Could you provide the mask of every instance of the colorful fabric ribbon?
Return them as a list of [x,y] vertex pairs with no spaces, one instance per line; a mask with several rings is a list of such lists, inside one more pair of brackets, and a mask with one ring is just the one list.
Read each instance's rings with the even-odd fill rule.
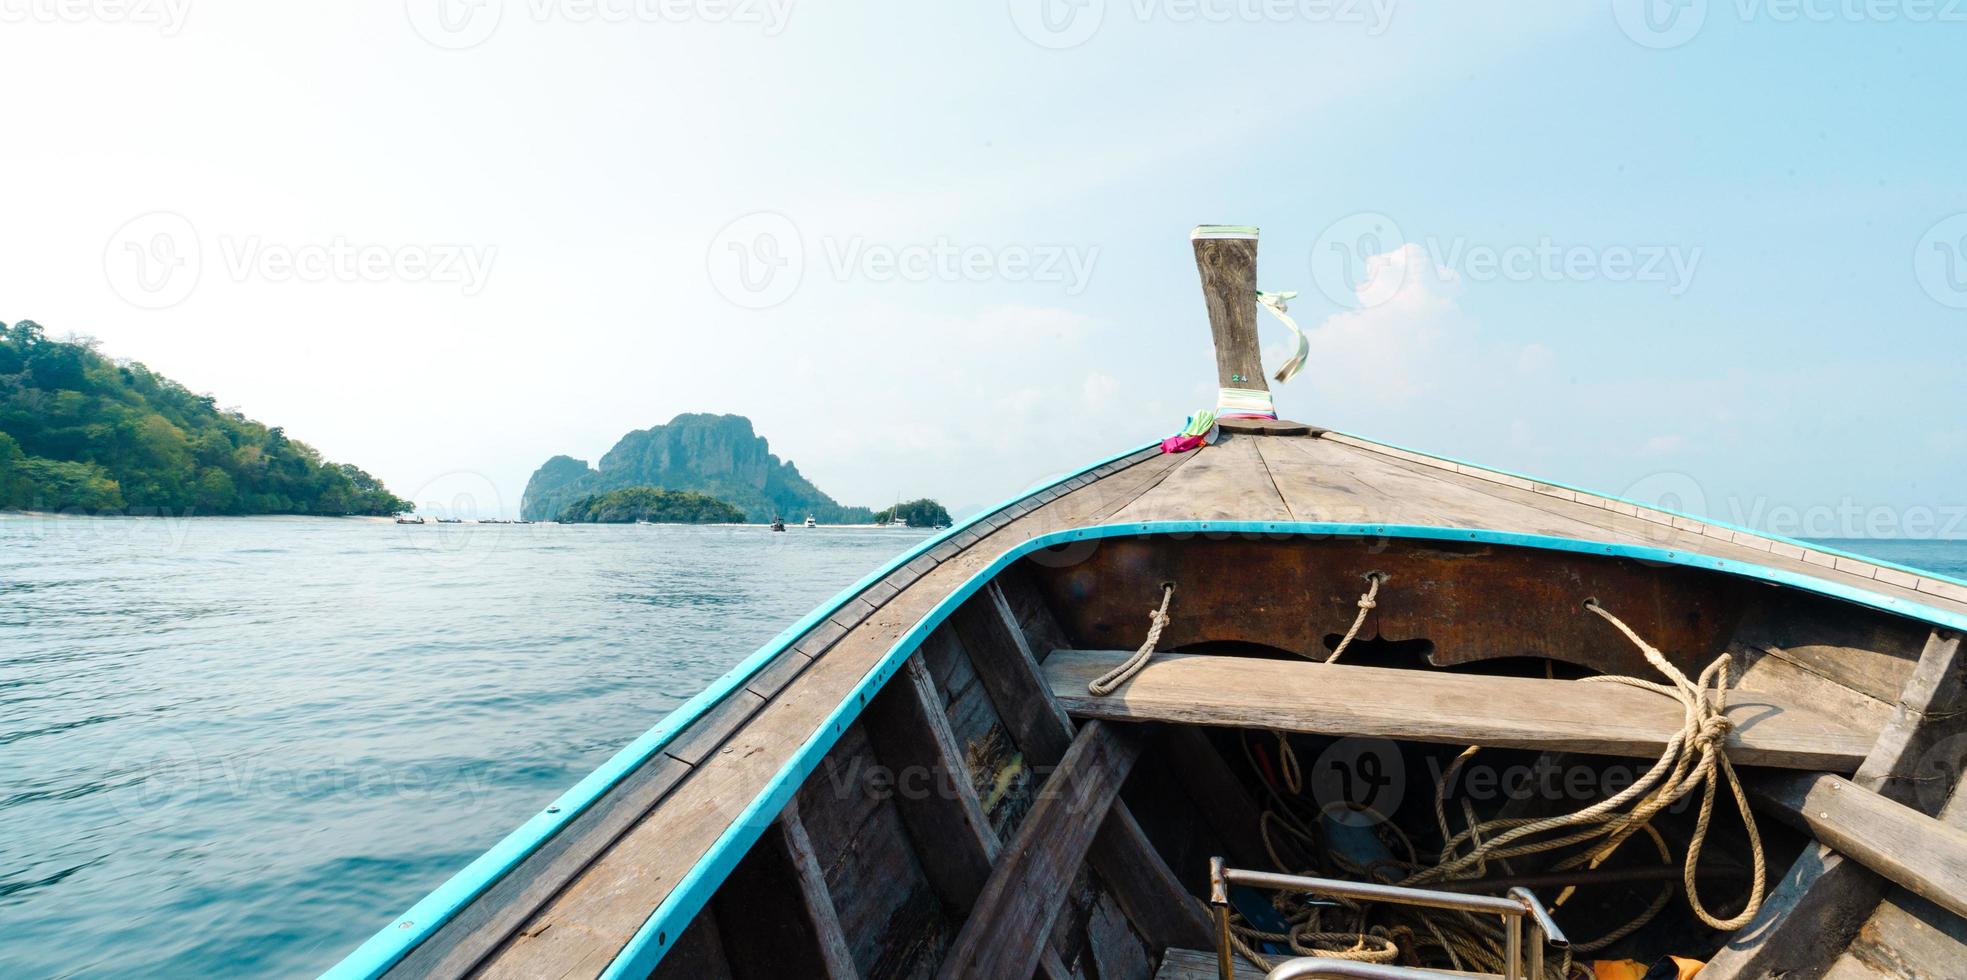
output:
[[1202,410],[1190,416],[1183,430],[1164,439],[1160,445],[1164,454],[1186,452],[1214,441],[1216,413],[1206,410]]
[[1299,372],[1308,357],[1309,349],[1308,338],[1288,314],[1288,302],[1299,294],[1293,290],[1273,293],[1259,290],[1257,296],[1259,305],[1270,312],[1293,333],[1295,340],[1295,353],[1273,376],[1280,383],[1287,382]]
[[1220,418],[1277,418],[1270,392],[1264,389],[1220,388],[1215,415]]

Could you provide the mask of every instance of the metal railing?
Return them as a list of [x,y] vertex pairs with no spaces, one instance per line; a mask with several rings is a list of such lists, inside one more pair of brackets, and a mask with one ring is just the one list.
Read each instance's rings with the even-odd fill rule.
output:
[[[1523,922],[1528,918],[1535,932],[1528,948],[1528,977],[1543,980],[1544,950],[1568,948],[1568,940],[1530,889],[1514,887],[1504,896],[1490,896],[1227,868],[1221,858],[1211,858],[1211,902],[1216,916],[1218,962],[1221,980],[1233,980],[1235,952],[1231,940],[1228,886],[1238,884],[1261,889],[1300,892],[1324,897],[1397,904],[1499,915],[1505,922],[1504,980],[1525,980]],[[1297,980],[1301,978],[1360,978],[1364,980],[1438,980],[1453,973],[1320,957],[1303,957],[1284,962],[1271,970],[1266,980]]]

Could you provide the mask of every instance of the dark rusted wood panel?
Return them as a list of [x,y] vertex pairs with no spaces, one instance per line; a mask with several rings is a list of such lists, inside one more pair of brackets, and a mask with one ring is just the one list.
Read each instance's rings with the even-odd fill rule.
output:
[[[1160,648],[1174,651],[1205,642],[1246,642],[1321,660],[1354,619],[1368,572],[1389,573],[1360,636],[1432,643],[1431,664],[1446,666],[1504,657],[1547,657],[1604,672],[1651,678],[1654,672],[1641,653],[1606,623],[1582,609],[1584,598],[1595,597],[1692,675],[1724,651],[1752,595],[1768,589],[1716,573],[1660,567],[1612,557],[1536,551],[1471,543],[1341,539],[1250,540],[1238,535],[1227,539],[1110,538],[1073,563],[1022,562],[1077,647],[1126,650],[1142,643],[1161,582],[1173,581],[1177,590]],[[1183,609],[1209,610],[1235,608],[1237,616],[1183,615]]]
[[1035,971],[1053,923],[1069,897],[1059,883],[1075,875],[1145,742],[1143,734],[1095,722],[1081,727],[1018,835],[1007,847],[940,969],[940,977],[1026,977]]

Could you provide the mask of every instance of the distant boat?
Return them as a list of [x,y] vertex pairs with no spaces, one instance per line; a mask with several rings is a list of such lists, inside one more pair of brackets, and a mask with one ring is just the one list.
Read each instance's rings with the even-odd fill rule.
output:
[[817,523],[812,515],[809,515],[805,520],[804,527],[809,528],[813,528],[817,527]]
[[[460,524],[464,523],[463,519],[454,518],[452,519],[448,519],[438,518],[435,523],[444,524]],[[423,523],[420,519],[417,523]]]
[[423,517],[404,517],[400,516],[395,519],[395,523],[407,525],[420,525],[426,523]]
[[786,528],[782,519],[776,516],[771,523],[770,528],[773,532],[783,532]]

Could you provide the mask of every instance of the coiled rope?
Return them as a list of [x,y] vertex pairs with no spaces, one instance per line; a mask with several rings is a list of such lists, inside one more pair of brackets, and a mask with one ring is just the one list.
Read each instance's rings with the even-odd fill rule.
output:
[[[1457,773],[1482,747],[1470,746],[1443,772],[1436,786],[1435,815],[1444,845],[1424,863],[1406,834],[1388,820],[1375,825],[1407,854],[1361,867],[1328,848],[1322,853],[1325,868],[1413,887],[1486,875],[1490,860],[1509,872],[1509,859],[1582,845],[1587,849],[1557,862],[1552,871],[1597,868],[1634,835],[1645,834],[1663,865],[1673,865],[1671,850],[1651,819],[1699,788],[1702,801],[1681,870],[1689,908],[1708,927],[1724,931],[1740,928],[1756,916],[1766,893],[1766,859],[1745,793],[1723,747],[1733,724],[1724,716],[1732,657],[1723,654],[1692,680],[1597,600],[1586,600],[1584,608],[1615,626],[1667,680],[1666,684],[1610,674],[1583,680],[1637,687],[1676,699],[1683,707],[1683,724],[1651,769],[1623,791],[1576,812],[1547,818],[1510,818],[1477,823],[1472,805],[1462,800],[1463,831],[1451,831],[1446,797]],[[1253,945],[1262,942],[1283,943],[1299,954],[1420,964],[1423,951],[1433,951],[1455,969],[1502,970],[1505,938],[1501,923],[1468,913],[1403,906],[1366,907],[1346,900],[1335,904],[1344,925],[1322,922],[1333,906],[1307,905],[1294,896],[1276,894],[1271,901],[1290,931],[1279,933],[1254,929],[1239,914],[1232,926],[1232,944],[1243,957],[1266,972],[1272,965]],[[1725,920],[1712,913],[1699,895],[1696,871],[1710,826],[1714,801],[1725,780],[1746,832],[1752,859],[1752,883],[1745,907]],[[1307,850],[1318,837],[1317,815],[1264,778],[1271,802],[1259,820],[1260,838],[1278,870],[1292,871],[1278,850],[1276,834]],[[1563,978],[1573,955],[1603,949],[1651,922],[1671,901],[1673,885],[1668,882],[1644,911],[1601,937],[1573,944],[1563,957],[1547,965],[1547,978]],[[1327,662],[1336,659],[1357,633],[1380,584],[1376,580],[1361,601],[1361,615]],[[1295,754],[1280,733],[1277,745],[1283,772],[1296,772]],[[1241,742],[1251,765],[1264,772],[1248,739]],[[1565,889],[1552,906],[1561,907],[1575,889]]]
[[1169,621],[1167,613],[1175,588],[1174,583],[1167,582],[1163,584],[1163,595],[1159,608],[1149,611],[1150,625],[1145,641],[1139,649],[1116,667],[1088,684],[1088,692],[1095,696],[1103,697],[1113,692],[1144,667],[1154,652],[1162,633]]

